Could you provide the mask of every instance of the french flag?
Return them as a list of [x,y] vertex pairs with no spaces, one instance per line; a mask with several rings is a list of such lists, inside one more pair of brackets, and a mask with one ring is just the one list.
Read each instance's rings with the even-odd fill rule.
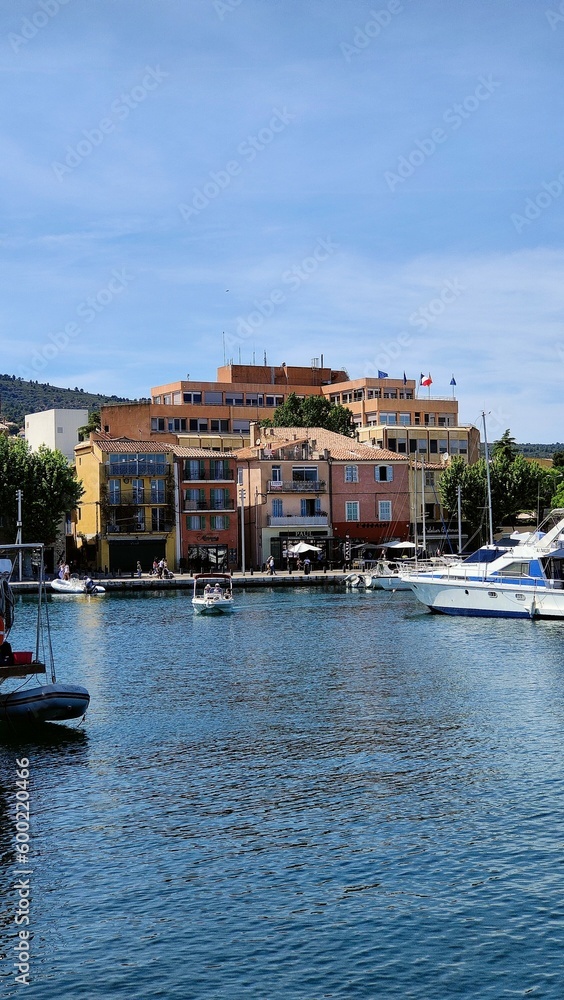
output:
[[424,376],[422,372],[420,382],[421,385],[426,387],[431,385],[433,380],[432,379],[430,375]]

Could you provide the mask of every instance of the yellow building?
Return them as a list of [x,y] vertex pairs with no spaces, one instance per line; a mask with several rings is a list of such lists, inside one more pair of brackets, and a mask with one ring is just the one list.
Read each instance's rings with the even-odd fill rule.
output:
[[91,435],[89,440],[75,447],[76,473],[85,490],[77,515],[76,528],[78,556],[83,566],[111,573],[134,572],[139,560],[144,573],[149,572],[154,559],[166,558],[169,568],[174,569],[177,559],[177,522],[174,475],[174,455],[170,445],[158,442],[114,440],[102,435]]

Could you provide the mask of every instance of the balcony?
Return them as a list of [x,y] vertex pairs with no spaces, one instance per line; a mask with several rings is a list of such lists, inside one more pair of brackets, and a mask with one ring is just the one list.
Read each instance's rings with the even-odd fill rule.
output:
[[170,466],[162,461],[158,462],[122,462],[115,464],[107,463],[106,466],[107,473],[109,478],[120,477],[129,477],[138,478],[144,476],[165,476],[169,474],[170,470]]
[[232,481],[234,478],[234,470],[225,470],[222,474],[212,473],[208,470],[197,472],[185,469],[182,478],[183,482],[210,482]]
[[322,514],[307,516],[289,514],[281,516],[267,515],[267,526],[272,527],[286,528],[303,527],[329,527],[328,515]]
[[222,502],[216,501],[212,502],[208,500],[185,500],[183,504],[183,512],[202,511],[210,512],[215,511],[232,511],[236,508],[234,499],[227,499]]
[[326,491],[326,485],[325,481],[313,481],[309,480],[297,481],[274,481],[270,480],[267,485],[267,492],[282,493],[280,492],[301,493],[321,493]]

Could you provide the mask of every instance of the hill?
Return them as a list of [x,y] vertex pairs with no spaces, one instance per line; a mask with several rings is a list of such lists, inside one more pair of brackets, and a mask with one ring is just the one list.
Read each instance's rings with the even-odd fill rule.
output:
[[23,427],[25,414],[56,408],[62,409],[83,408],[91,412],[99,409],[101,405],[114,402],[126,402],[131,401],[121,397],[86,392],[78,387],[71,389],[53,386],[48,383],[40,383],[36,381],[27,381],[12,375],[4,374],[0,376],[0,417],[2,421],[14,422],[18,428]]

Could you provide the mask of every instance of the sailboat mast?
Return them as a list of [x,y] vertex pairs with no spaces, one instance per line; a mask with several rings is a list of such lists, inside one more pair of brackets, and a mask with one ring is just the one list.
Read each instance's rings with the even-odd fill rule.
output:
[[494,544],[492,506],[491,487],[488,446],[486,426],[486,416],[485,411],[482,412],[484,435],[486,472],[487,486],[488,512],[489,520],[489,538],[490,544]]

